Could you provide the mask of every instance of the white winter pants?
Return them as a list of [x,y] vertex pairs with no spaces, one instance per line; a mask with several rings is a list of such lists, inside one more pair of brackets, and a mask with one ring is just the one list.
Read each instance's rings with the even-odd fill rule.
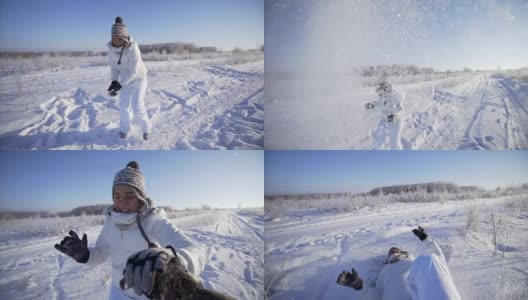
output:
[[411,291],[413,300],[459,300],[461,299],[455,286],[447,265],[445,260],[434,254],[430,255],[424,255],[418,256],[412,265],[408,278],[408,284]]
[[120,93],[120,131],[124,133],[129,133],[131,126],[131,111],[133,113],[140,123],[143,133],[150,133],[151,129],[151,125],[147,113],[144,102],[144,100],[147,88],[147,78],[131,83],[123,87]]

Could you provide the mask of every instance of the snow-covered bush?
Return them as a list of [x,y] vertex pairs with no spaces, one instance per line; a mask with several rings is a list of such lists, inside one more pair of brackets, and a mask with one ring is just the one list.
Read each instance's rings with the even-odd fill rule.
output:
[[264,54],[259,51],[242,51],[236,52],[231,52],[190,53],[168,54],[164,54],[157,52],[153,52],[142,54],[142,59],[145,61],[161,61],[165,62],[180,61],[188,61],[192,60],[199,61],[200,64],[205,65],[234,65],[263,60]]
[[507,229],[508,223],[508,217],[504,215],[500,214],[492,213],[489,217],[490,231],[491,237],[491,241],[494,247],[494,251],[496,255],[501,250],[504,257],[504,251],[506,246],[505,244],[508,240],[508,233]]
[[178,216],[172,213],[168,215],[171,222],[180,228],[185,229],[195,229],[200,228],[211,227],[220,222],[228,212],[227,210],[218,210],[210,211],[195,210],[193,215],[185,216]]
[[66,234],[71,230],[78,232],[82,232],[88,228],[99,225],[103,225],[105,216],[101,215],[92,216],[82,215],[78,217],[64,217],[40,218],[38,217],[26,219],[22,219],[0,220],[0,226],[4,232],[6,231],[24,236],[50,236]]
[[528,195],[517,195],[515,196],[511,196],[507,202],[507,207],[512,209],[517,213],[524,213],[528,212]]
[[460,233],[465,236],[466,235],[470,232],[475,232],[478,228],[480,217],[480,206],[477,202],[473,202],[467,207],[466,212],[466,216],[465,223],[459,230]]
[[510,78],[517,79],[528,82],[528,67],[527,67],[516,70],[511,70],[500,72],[497,74],[505,76]]
[[495,277],[496,279],[492,288],[493,295],[491,295],[492,299],[499,300],[515,300],[528,299],[528,286],[526,283],[526,273],[522,270],[516,268],[512,269],[506,269],[503,264],[502,272]]
[[[42,71],[50,71],[55,72],[89,66],[103,66],[107,65],[107,57],[102,55],[84,56],[79,56],[57,55],[44,54],[42,55],[36,55],[29,57],[10,57],[0,56],[0,77],[8,76],[12,75],[19,76],[33,72]],[[249,51],[213,52],[193,53],[167,54],[156,52],[143,53],[141,58],[145,61],[161,61],[165,62],[194,60],[198,63],[206,65],[237,65],[256,61],[260,61],[264,59],[264,53],[256,50],[247,50]]]
[[78,57],[64,56],[57,56],[44,55],[25,58],[6,58],[4,57],[0,59],[0,76],[18,75],[18,76],[32,72],[41,71],[51,71],[55,72],[64,70],[77,68],[89,65],[90,66],[98,66],[107,64],[107,59],[103,56],[88,56],[86,57],[82,56]]
[[389,203],[401,202],[402,203],[420,203],[439,202],[478,199],[486,199],[507,196],[512,196],[511,206],[526,210],[528,206],[527,202],[528,190],[525,185],[493,190],[486,190],[473,186],[459,186],[448,183],[437,182],[433,183],[427,183],[404,185],[396,185],[376,188],[367,193],[356,194],[348,193],[331,193],[309,194],[287,195],[267,195],[265,198],[265,208],[266,212],[275,212],[289,209],[300,210],[319,209],[317,210],[336,212],[348,212],[366,207],[375,207]]

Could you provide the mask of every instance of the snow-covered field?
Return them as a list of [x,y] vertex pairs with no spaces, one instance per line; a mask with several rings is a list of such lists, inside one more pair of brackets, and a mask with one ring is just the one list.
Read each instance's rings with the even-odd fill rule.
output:
[[294,78],[286,76],[276,77],[272,74],[266,74],[266,109],[265,126],[266,136],[265,149],[402,149],[406,150],[419,149],[433,150],[472,149],[498,150],[505,149],[528,149],[528,82],[518,79],[511,79],[502,75],[476,73],[426,81],[409,82],[403,79],[394,80],[393,88],[405,97],[403,101],[403,110],[398,121],[392,124],[386,122],[378,109],[366,110],[365,103],[376,100],[375,87],[365,86],[365,81],[352,75],[315,75],[311,77],[301,76]]
[[[65,233],[71,228],[87,234],[89,246],[93,244],[102,229],[102,225],[91,225],[104,217],[77,217],[65,218],[65,222],[70,222],[71,226],[55,219],[32,219],[1,221],[0,238],[0,293],[2,299],[105,299],[108,295],[111,282],[111,267],[109,261],[96,267],[88,267],[78,263],[54,249],[54,244],[60,242],[65,234],[58,234],[45,223],[52,223],[64,227]],[[214,289],[240,299],[263,299],[264,270],[263,259],[263,212],[261,208],[242,210],[220,210],[202,211],[190,216],[182,216],[171,220],[196,242],[207,248],[207,265],[200,278],[205,287]],[[88,227],[78,228],[86,223]]]
[[[356,290],[335,284],[337,277],[341,271],[355,268],[367,284],[372,284],[383,265],[390,247],[397,246],[416,255],[421,253],[420,242],[411,231],[419,225],[423,226],[431,237],[435,239],[445,253],[451,273],[462,299],[527,299],[528,295],[528,196],[522,196],[430,203],[394,203],[364,208],[348,213],[326,213],[320,210],[295,210],[267,211],[265,215],[266,242],[265,247],[266,274],[265,289],[270,299],[360,299]],[[496,252],[492,232],[496,232],[497,241]],[[497,230],[491,229],[494,222]]]
[[82,64],[76,68],[61,70],[43,70],[22,74],[11,74],[0,78],[0,150],[29,149],[202,149],[262,149],[264,145],[264,134],[263,79],[264,65],[262,60],[236,65],[211,65],[208,61],[192,60],[164,62],[146,62],[148,73],[148,87],[145,104],[154,129],[148,142],[142,141],[140,129],[134,126],[130,137],[125,141],[118,139],[119,125],[119,97],[110,97],[107,92],[110,81],[110,67],[90,64]]

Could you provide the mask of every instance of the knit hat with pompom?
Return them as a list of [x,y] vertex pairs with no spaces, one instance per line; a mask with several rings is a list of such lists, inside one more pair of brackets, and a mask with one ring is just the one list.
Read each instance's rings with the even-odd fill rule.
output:
[[121,36],[125,38],[126,39],[128,39],[129,36],[128,31],[124,23],[122,18],[118,16],[115,20],[115,24],[112,25],[112,29],[111,32],[112,36]]
[[112,192],[112,198],[115,191],[115,187],[120,186],[129,188],[134,193],[136,197],[144,203],[144,208],[150,208],[152,204],[151,200],[147,196],[145,190],[145,179],[139,168],[139,164],[135,161],[132,161],[127,164],[125,168],[116,173],[113,183]]

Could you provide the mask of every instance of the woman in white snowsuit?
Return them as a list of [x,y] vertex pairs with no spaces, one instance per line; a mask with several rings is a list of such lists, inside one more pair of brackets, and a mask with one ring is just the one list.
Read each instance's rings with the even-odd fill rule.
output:
[[403,98],[400,94],[393,90],[391,84],[385,80],[381,80],[378,84],[376,91],[379,97],[379,101],[378,102],[381,107],[381,115],[382,119],[392,122],[399,117],[400,112],[403,110]]
[[140,123],[143,134],[143,139],[148,140],[151,129],[151,125],[147,113],[144,102],[147,88],[147,70],[141,58],[141,54],[137,42],[132,39],[121,17],[117,17],[116,22],[112,27],[112,40],[107,44],[108,50],[108,60],[111,70],[111,77],[112,83],[108,89],[110,96],[116,96],[119,92],[120,96],[120,138],[125,139],[130,131],[131,125],[131,109]]
[[[133,287],[130,281],[124,287],[121,281],[130,278],[130,272],[124,272],[125,268],[131,268],[126,262],[130,263],[135,254],[146,249],[148,255],[139,256],[143,267],[147,266],[152,269],[141,273],[153,272],[155,268],[160,268],[160,258],[168,260],[177,257],[183,269],[195,278],[201,274],[205,266],[204,249],[195,243],[169,221],[163,209],[154,208],[145,191],[145,181],[137,162],[129,162],[126,167],[118,172],[115,176],[112,189],[113,205],[104,211],[105,219],[104,226],[94,246],[88,247],[87,237],[85,233],[81,240],[75,232],[70,231],[70,236],[65,237],[61,243],[54,245],[56,249],[69,256],[78,262],[88,265],[96,265],[104,263],[109,257],[112,265],[112,282],[109,299],[146,299],[146,295],[151,295],[152,287],[143,288],[137,285]],[[144,263],[150,259],[150,263]],[[162,264],[161,269],[166,268]]]
[[411,254],[396,247],[390,249],[386,265],[381,271],[378,276],[374,287],[364,287],[361,279],[354,268],[351,273],[343,271],[337,279],[337,283],[360,291],[361,295],[361,299],[376,300],[457,300],[461,299],[455,286],[444,256],[441,250],[433,240],[427,236],[422,227],[413,230],[413,232],[422,242],[430,254],[426,255],[421,255],[416,258]]
[[375,150],[382,150],[386,149],[397,150],[401,150],[403,147],[401,143],[401,133],[402,129],[401,118],[401,114],[403,110],[403,100],[404,96],[398,92],[394,91],[390,83],[383,79],[378,84],[376,91],[379,97],[378,101],[373,103],[367,103],[375,107],[380,107],[380,120],[376,129],[372,130],[370,134],[374,141],[373,145]]

